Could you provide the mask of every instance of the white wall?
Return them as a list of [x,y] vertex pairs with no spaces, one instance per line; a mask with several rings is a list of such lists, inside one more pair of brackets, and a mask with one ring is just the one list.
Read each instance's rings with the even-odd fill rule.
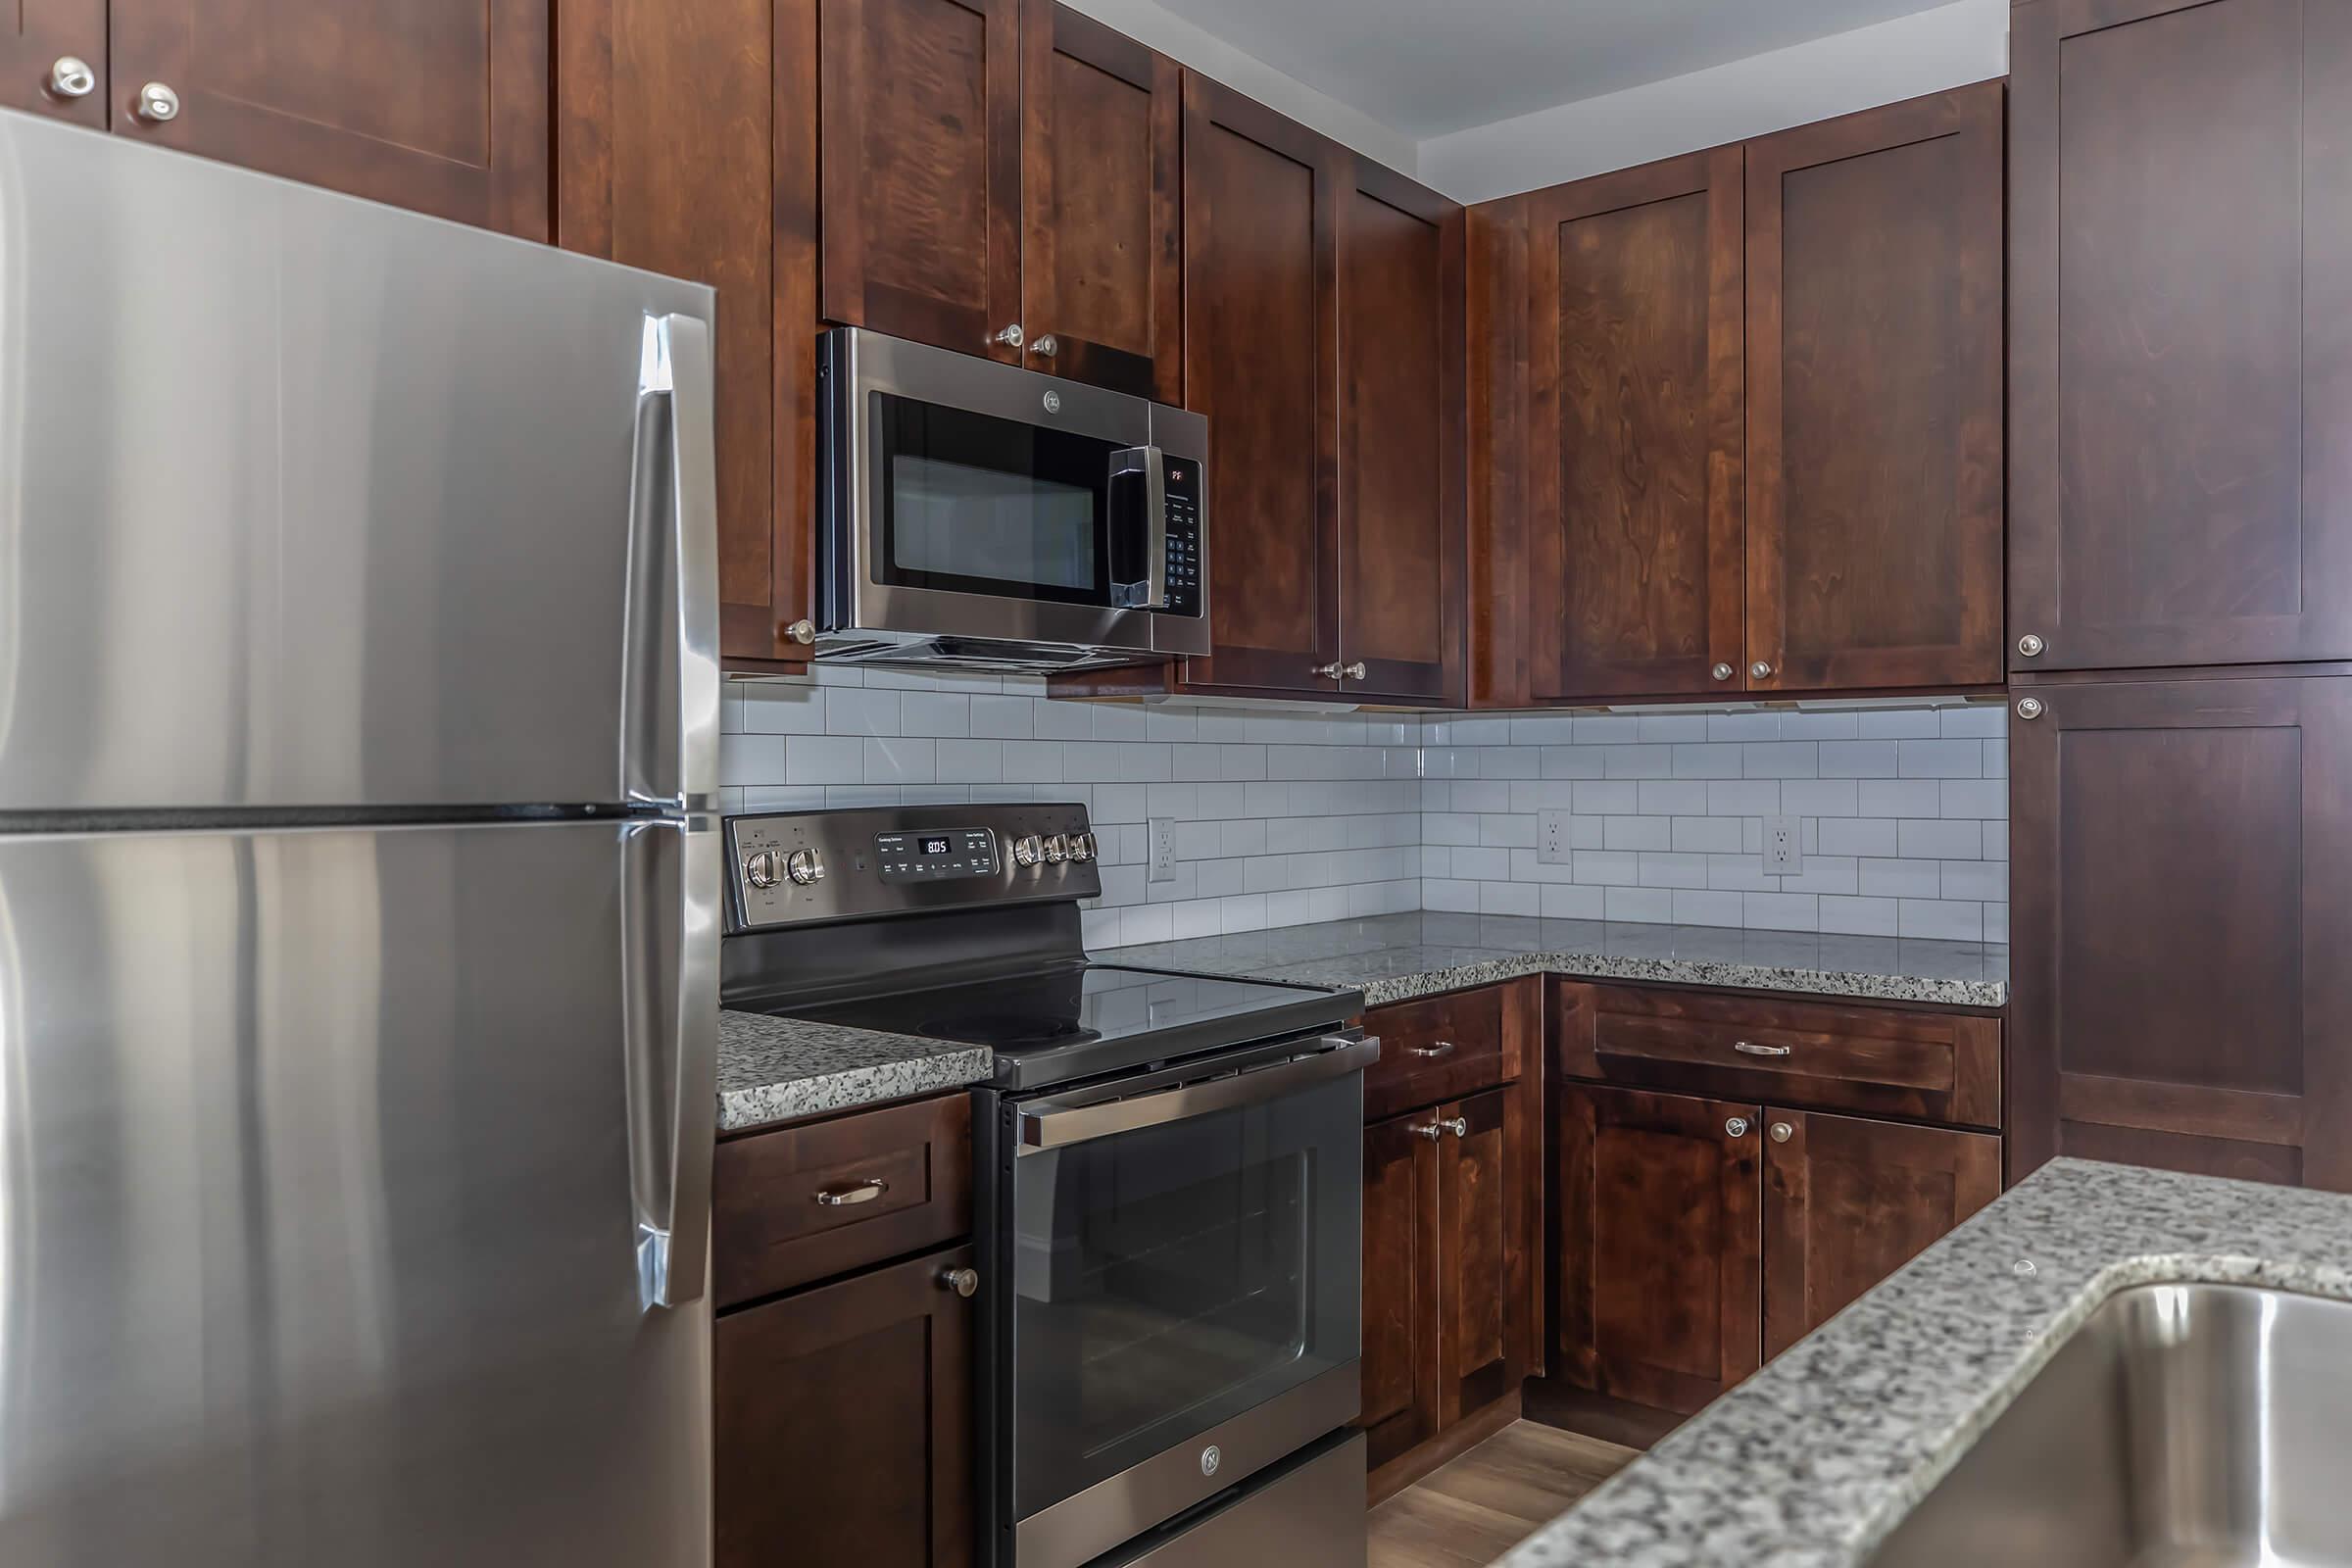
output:
[[1419,143],[1416,177],[1459,201],[1477,202],[1604,172],[2006,74],[2009,0],[1962,0],[1940,8],[1656,82],[1438,137]]

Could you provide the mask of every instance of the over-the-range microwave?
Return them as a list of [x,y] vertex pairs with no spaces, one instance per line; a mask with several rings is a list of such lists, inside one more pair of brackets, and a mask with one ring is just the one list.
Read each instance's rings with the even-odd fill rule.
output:
[[1208,653],[1206,421],[1201,416],[1070,380],[858,329],[838,327],[822,336],[819,355],[816,657],[822,662],[942,664],[1004,670],[1075,670]]

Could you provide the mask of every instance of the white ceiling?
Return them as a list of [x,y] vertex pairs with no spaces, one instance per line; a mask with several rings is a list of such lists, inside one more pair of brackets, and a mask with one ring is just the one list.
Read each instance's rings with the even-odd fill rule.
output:
[[1946,0],[1157,0],[1161,8],[1397,132],[1421,139],[1631,87],[1931,9]]

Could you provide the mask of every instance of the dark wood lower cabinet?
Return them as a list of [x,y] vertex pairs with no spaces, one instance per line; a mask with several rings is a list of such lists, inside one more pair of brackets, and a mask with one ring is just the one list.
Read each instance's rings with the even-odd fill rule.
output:
[[973,1557],[973,1302],[945,1286],[944,1272],[973,1265],[974,1250],[966,1245],[718,1317],[714,1344],[715,1561],[719,1568],[755,1568],[789,1561],[797,1568],[880,1568],[884,1565],[965,1568]]
[[1519,1094],[1512,1088],[1498,1088],[1441,1108],[1442,1137],[1437,1143],[1439,1258],[1439,1417],[1442,1425],[1451,1425],[1516,1391],[1525,1374],[1529,1255],[1526,1212],[1534,1197],[1522,1163],[1526,1140]]
[[1421,1110],[1368,1126],[1364,1144],[1362,1358],[1359,1426],[1368,1434],[1368,1466],[1376,1469],[1436,1436],[1438,1425],[1438,1170],[1431,1144],[1420,1132],[1432,1122],[1432,1113]]

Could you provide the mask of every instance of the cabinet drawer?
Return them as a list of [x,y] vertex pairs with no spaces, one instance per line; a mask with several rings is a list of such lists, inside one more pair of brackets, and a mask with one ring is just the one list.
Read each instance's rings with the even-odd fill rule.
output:
[[713,1296],[720,1309],[966,1236],[972,1231],[970,1099],[959,1094],[784,1129],[722,1143],[716,1149],[712,1196]]
[[1710,1096],[1870,1112],[1997,1129],[2001,1110],[2000,1023],[1993,1018],[1657,990],[1633,990],[1554,982],[1551,1012],[1559,1068],[1567,1076]]
[[1510,986],[1491,986],[1384,1007],[1367,1012],[1364,1026],[1381,1040],[1381,1054],[1366,1075],[1366,1114],[1369,1119],[1458,1097],[1515,1078],[1520,1068],[1518,1053],[1507,1050]]

